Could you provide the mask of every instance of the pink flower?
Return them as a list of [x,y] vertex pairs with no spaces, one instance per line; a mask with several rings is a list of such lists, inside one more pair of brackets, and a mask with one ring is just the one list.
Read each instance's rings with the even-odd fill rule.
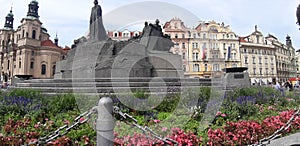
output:
[[81,122],[82,122],[86,119],[83,117],[78,120]]
[[226,114],[222,113],[224,114],[221,114],[222,117],[226,117]]
[[219,110],[216,114],[216,116],[220,116],[221,114],[221,112]]
[[154,119],[155,124],[156,123],[159,123],[161,121],[157,119]]
[[70,123],[67,119],[66,121],[65,119],[64,124],[69,125]]
[[165,128],[164,126],[162,129],[162,132],[166,132],[167,130],[166,126]]

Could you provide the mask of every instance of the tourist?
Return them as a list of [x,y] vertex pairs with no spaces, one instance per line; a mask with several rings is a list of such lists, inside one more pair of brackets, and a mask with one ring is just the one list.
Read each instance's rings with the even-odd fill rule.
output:
[[3,78],[2,84],[2,88],[6,89],[7,88],[8,76],[8,75],[3,72],[2,73],[1,80]]
[[273,82],[273,88],[277,90],[281,93],[282,96],[286,96],[284,94],[284,90],[281,86],[279,82]]

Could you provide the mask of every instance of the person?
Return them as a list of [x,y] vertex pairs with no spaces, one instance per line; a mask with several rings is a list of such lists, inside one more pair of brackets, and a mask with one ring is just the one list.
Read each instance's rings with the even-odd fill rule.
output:
[[285,84],[285,87],[289,89],[289,91],[293,91],[293,85],[289,79]]
[[2,88],[6,89],[7,87],[8,77],[7,73],[2,72],[3,79]]
[[279,82],[273,82],[273,88],[277,90],[281,93],[282,96],[286,96],[284,94],[284,90],[281,86]]

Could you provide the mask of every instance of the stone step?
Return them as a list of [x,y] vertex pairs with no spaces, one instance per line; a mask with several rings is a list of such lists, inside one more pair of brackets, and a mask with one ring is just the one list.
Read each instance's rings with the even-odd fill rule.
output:
[[72,83],[73,82],[70,82],[66,83],[19,83],[18,82],[17,87],[96,87],[110,87],[114,86],[121,87],[148,87],[149,85],[151,86],[200,86],[209,86],[217,84],[223,84],[221,83],[201,82],[203,83],[196,82],[181,82],[183,83],[178,82],[172,83],[174,82],[152,82],[149,84],[149,82],[129,82],[131,83],[123,82],[112,83],[110,82],[86,82],[80,83],[76,82]]
[[[159,86],[155,86],[157,87],[129,87],[98,87],[94,88],[88,87],[16,87],[19,89],[32,89],[47,93],[96,93],[94,92],[101,93],[117,93],[115,92],[123,93],[131,91],[141,91],[150,92],[148,91],[155,92],[179,92],[183,90],[181,89],[188,89],[198,88],[201,86],[197,86],[181,87],[182,86],[170,87],[166,88]],[[220,86],[219,87],[215,87],[221,90],[225,89],[224,87]]]
[[160,79],[146,78],[129,78],[131,79],[125,78],[115,78],[113,79],[109,78],[105,78],[87,79],[82,78],[78,79],[39,79],[25,80],[21,82],[24,83],[58,83],[77,82],[129,82],[146,82],[163,80],[165,82],[206,82],[217,81],[219,80],[204,79],[200,79],[192,78],[188,79],[184,78],[180,79],[181,78],[164,78]]

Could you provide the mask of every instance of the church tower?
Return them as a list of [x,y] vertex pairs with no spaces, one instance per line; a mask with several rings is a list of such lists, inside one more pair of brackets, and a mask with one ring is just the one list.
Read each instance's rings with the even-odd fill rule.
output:
[[5,19],[5,23],[4,28],[7,29],[13,29],[13,26],[14,16],[12,12],[12,9],[11,9],[9,14],[7,15]]
[[27,16],[30,17],[39,18],[38,11],[39,5],[38,7],[38,2],[36,0],[32,0],[28,6],[28,11]]

